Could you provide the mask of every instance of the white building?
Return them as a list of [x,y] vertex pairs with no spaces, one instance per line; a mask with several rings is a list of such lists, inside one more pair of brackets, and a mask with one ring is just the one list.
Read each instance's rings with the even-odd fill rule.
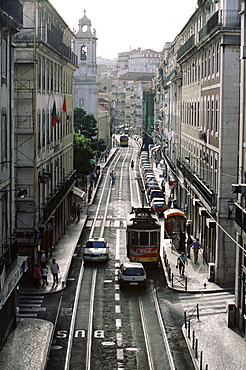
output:
[[97,73],[96,50],[96,45],[97,39],[95,29],[92,34],[91,27],[91,22],[86,15],[86,11],[84,11],[84,16],[79,21],[79,29],[75,36],[73,43],[73,48],[74,52],[78,55],[78,62],[79,66],[78,70],[74,73],[74,108],[82,108],[89,114],[93,114],[97,120],[98,114],[98,90]]

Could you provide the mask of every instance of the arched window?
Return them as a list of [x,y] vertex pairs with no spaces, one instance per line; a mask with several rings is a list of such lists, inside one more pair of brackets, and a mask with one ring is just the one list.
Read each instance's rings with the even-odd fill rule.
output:
[[81,47],[81,60],[86,60],[87,58],[87,49],[86,45],[83,44]]

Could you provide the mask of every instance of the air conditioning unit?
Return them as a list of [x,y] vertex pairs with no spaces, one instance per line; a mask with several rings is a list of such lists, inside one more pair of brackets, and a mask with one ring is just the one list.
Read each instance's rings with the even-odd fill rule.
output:
[[203,139],[204,137],[204,132],[200,130],[198,132],[198,137],[199,139]]

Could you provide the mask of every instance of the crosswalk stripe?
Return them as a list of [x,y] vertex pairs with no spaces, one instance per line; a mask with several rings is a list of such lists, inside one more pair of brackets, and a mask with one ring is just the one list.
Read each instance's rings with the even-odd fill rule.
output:
[[198,303],[199,311],[200,315],[212,314],[225,313],[226,311],[226,301],[234,299],[236,295],[225,292],[219,292],[217,293],[206,294],[184,295],[180,295],[179,298],[182,305],[184,311],[189,311],[193,309]]
[[22,295],[20,296],[18,317],[28,317],[32,318],[37,317],[39,311],[40,312],[44,312],[46,311],[46,307],[41,307],[44,297],[45,296],[26,296]]
[[[126,227],[126,223],[125,220],[113,220],[107,219],[105,222],[105,227],[109,227],[120,228],[120,227],[124,228]],[[91,228],[93,224],[94,221],[92,220],[87,220],[86,225],[86,227]],[[97,220],[95,224],[95,227],[101,227],[102,220]]]

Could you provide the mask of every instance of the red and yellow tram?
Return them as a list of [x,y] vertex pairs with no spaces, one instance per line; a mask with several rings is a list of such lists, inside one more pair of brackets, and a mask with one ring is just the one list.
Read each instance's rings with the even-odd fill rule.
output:
[[126,237],[127,249],[127,255],[130,261],[140,262],[144,264],[154,265],[158,263],[160,255],[160,245],[161,225],[157,215],[151,211],[150,207],[144,207],[140,208],[132,208],[132,211],[128,214],[127,219],[127,233]]

